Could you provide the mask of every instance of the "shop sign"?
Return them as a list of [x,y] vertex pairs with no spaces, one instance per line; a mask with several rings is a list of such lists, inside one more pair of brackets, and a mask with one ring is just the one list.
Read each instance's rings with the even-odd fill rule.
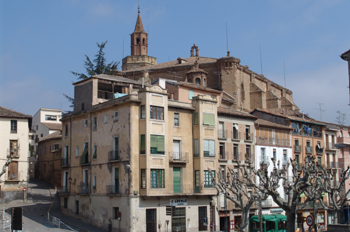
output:
[[275,209],[271,209],[270,212],[273,213],[282,213],[284,210],[280,208],[273,208]]
[[173,206],[187,206],[187,199],[185,198],[183,199],[170,199],[170,205]]

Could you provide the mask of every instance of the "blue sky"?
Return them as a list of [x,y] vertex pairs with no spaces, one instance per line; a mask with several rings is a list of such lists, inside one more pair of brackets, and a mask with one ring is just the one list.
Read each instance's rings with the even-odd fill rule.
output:
[[39,108],[61,108],[65,111],[69,110],[69,104],[62,93],[74,96],[72,82],[78,80],[69,71],[84,72],[84,54],[92,58],[97,52],[97,44],[108,40],[105,50],[107,61],[119,61],[130,53],[130,35],[135,27],[138,3],[141,8],[141,15],[145,29],[149,34],[149,55],[157,58],[159,63],[182,57],[189,57],[191,46],[195,43],[199,48],[200,56],[219,58],[225,56],[227,51],[226,28],[227,23],[228,47],[232,55],[241,59],[241,64],[249,66],[254,72],[261,73],[273,81],[293,91],[294,100],[301,110],[316,119],[320,119],[319,103],[323,103],[322,121],[336,122],[337,110],[346,115],[345,125],[350,123],[347,63],[338,57],[350,48],[350,0],[295,0],[291,1],[275,0],[223,0],[187,1],[183,0],[171,1],[160,0],[144,1],[81,0],[61,1],[31,0],[33,1],[0,1],[0,105],[24,113],[34,115]]

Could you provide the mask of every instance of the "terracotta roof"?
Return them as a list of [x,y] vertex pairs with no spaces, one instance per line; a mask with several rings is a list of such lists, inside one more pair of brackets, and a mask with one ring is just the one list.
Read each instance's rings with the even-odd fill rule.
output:
[[287,126],[272,122],[262,119],[258,119],[255,121],[255,125],[256,124],[259,126],[274,127],[272,128],[286,129],[291,130],[294,128]]
[[48,128],[50,130],[60,130],[61,132],[62,128],[62,124],[60,123],[41,123]]
[[179,63],[179,61],[177,59],[172,61],[156,64],[142,67],[134,69],[127,70],[126,72],[139,71],[156,69],[160,69],[172,67],[179,67],[184,66],[182,67],[189,66],[193,66],[196,60],[198,59],[197,63],[202,64],[210,63],[214,63],[218,60],[216,58],[202,57],[192,56],[194,57],[192,57],[181,59],[187,62]]
[[18,111],[14,111],[10,109],[3,107],[0,106],[0,117],[7,118],[32,118],[32,116],[30,115],[25,114],[17,112]]
[[192,88],[205,90],[211,92],[219,93],[219,95],[222,91],[217,90],[207,87],[202,86],[198,84],[196,84],[189,82],[174,82],[175,86],[177,83],[177,85],[182,86],[190,87]]
[[52,139],[58,139],[62,138],[62,132],[60,131],[56,131],[58,132],[55,132],[51,134],[40,140],[40,142],[46,141]]
[[232,109],[222,107],[218,107],[217,110],[218,114],[228,114],[233,116],[244,117],[254,119],[258,118],[257,117],[248,113],[240,111],[239,111]]

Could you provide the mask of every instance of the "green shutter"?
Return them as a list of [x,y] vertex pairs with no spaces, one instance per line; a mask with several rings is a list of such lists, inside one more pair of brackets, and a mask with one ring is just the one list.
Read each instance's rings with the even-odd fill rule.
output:
[[203,125],[215,126],[215,115],[213,114],[203,113]]
[[181,169],[178,167],[173,167],[173,192],[176,193],[181,193]]
[[158,152],[163,152],[165,151],[164,136],[157,136],[158,138],[158,150],[157,148]]
[[86,146],[85,145],[84,150],[81,157],[81,163],[83,163],[81,164],[86,163],[86,156],[88,152],[88,146]]
[[157,148],[158,146],[158,139],[156,135],[150,135],[150,147],[154,147]]
[[145,135],[140,135],[140,152],[141,154],[146,153],[145,150],[146,152],[145,145]]
[[199,123],[199,116],[198,112],[197,112],[193,114],[193,123],[194,125],[198,125]]

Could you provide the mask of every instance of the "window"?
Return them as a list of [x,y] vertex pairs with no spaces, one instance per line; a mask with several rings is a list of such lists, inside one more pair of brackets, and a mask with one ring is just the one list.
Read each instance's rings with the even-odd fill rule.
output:
[[199,140],[194,140],[194,157],[199,157]]
[[65,127],[65,137],[69,136],[68,135],[68,124],[66,124]]
[[199,170],[195,170],[194,181],[195,187],[195,191],[196,193],[200,192],[200,175]]
[[287,150],[285,149],[283,149],[283,162],[281,163],[287,163],[288,161],[287,154]]
[[96,175],[93,175],[93,189],[96,189]]
[[81,156],[81,164],[85,164],[88,163],[88,142],[86,142],[84,143],[84,147],[83,154]]
[[41,137],[43,137],[43,134],[41,134]]
[[233,137],[231,138],[236,139],[238,139],[239,138],[238,133],[238,124],[233,124]]
[[57,121],[57,116],[55,115],[45,115],[45,120],[53,121]]
[[156,209],[146,209],[146,231],[149,232],[156,232],[157,230],[157,222]]
[[118,219],[119,207],[113,207],[113,219]]
[[181,140],[173,140],[173,150],[172,159],[175,160],[180,160],[182,157],[182,153],[181,155],[182,151],[181,144]]
[[104,115],[104,123],[108,123],[108,115]]
[[97,130],[97,117],[94,117],[93,120],[93,130]]
[[144,135],[140,135],[140,154],[145,154],[146,153],[145,144],[145,135],[143,134]]
[[267,153],[265,153],[266,149],[265,148],[261,148],[261,162],[267,161],[267,158],[265,154]]
[[214,126],[215,126],[215,115],[213,114],[203,113],[203,125]]
[[19,179],[18,172],[18,162],[16,162],[12,161],[8,166],[8,180],[17,180]]
[[82,103],[81,106],[81,110],[84,111],[85,109],[85,103]]
[[197,112],[193,114],[193,123],[194,125],[198,125],[199,123],[199,117],[198,112]]
[[250,127],[250,125],[246,125],[245,132],[246,133],[245,140],[251,140]]
[[[212,178],[209,171],[208,170],[204,170],[204,186],[205,188],[212,187],[213,187]],[[211,171],[214,177],[215,179],[215,171]]]
[[49,147],[49,152],[51,152],[51,144]]
[[17,133],[17,120],[11,120],[11,131],[9,132],[13,133]]
[[[65,146],[64,149],[64,158],[67,159],[68,159],[68,146]],[[45,150],[46,150],[46,149],[45,148]]]
[[141,187],[140,185],[141,189],[145,189],[146,187],[146,170],[145,169],[141,169]]
[[94,145],[93,148],[93,159],[96,159],[97,157],[97,145]]
[[46,173],[46,163],[44,163],[44,167],[43,170],[44,168],[44,173]]
[[226,159],[225,148],[225,143],[219,143],[219,149],[220,155],[220,159]]
[[238,144],[233,144],[233,160],[239,160],[239,155]]
[[180,125],[179,118],[179,113],[174,113],[174,126],[176,127],[180,126],[179,123]]
[[118,112],[114,112],[114,121],[118,121]]
[[151,184],[151,188],[165,188],[164,175],[164,169],[151,169],[151,181],[150,179]]
[[151,154],[163,154],[165,153],[164,140],[164,136],[162,135],[150,135],[150,150]]
[[213,140],[203,140],[203,145],[204,157],[215,157],[215,141]]
[[119,193],[119,167],[115,167],[113,172],[114,172],[113,188],[113,193]]
[[300,158],[299,154],[295,154],[295,159],[297,164],[297,168],[300,169]]
[[44,154],[48,153],[47,152],[47,150],[45,146],[44,148]]
[[145,109],[145,105],[141,105],[143,106],[140,106],[140,117],[141,119],[145,119],[146,117],[145,112],[146,114]]
[[164,120],[164,108],[162,107],[154,106],[150,106],[150,117],[151,119]]
[[273,149],[273,156],[274,160],[278,161],[277,160],[276,149]]
[[55,151],[59,149],[59,144],[54,144],[53,149]]
[[18,141],[16,140],[10,140],[10,154],[11,152],[13,156],[16,157],[19,155],[18,150]]
[[87,128],[88,126],[88,120],[85,119],[84,122],[84,127]]
[[201,83],[200,78],[196,78],[195,81],[195,83],[200,85],[200,81]]
[[224,122],[219,122],[219,138],[225,138],[226,137],[225,134],[224,126]]
[[79,147],[77,145],[76,150],[76,157],[79,157]]
[[191,101],[194,96],[194,90],[189,90],[189,98]]
[[251,146],[250,145],[246,145],[246,159],[250,158],[249,159],[251,158]]

